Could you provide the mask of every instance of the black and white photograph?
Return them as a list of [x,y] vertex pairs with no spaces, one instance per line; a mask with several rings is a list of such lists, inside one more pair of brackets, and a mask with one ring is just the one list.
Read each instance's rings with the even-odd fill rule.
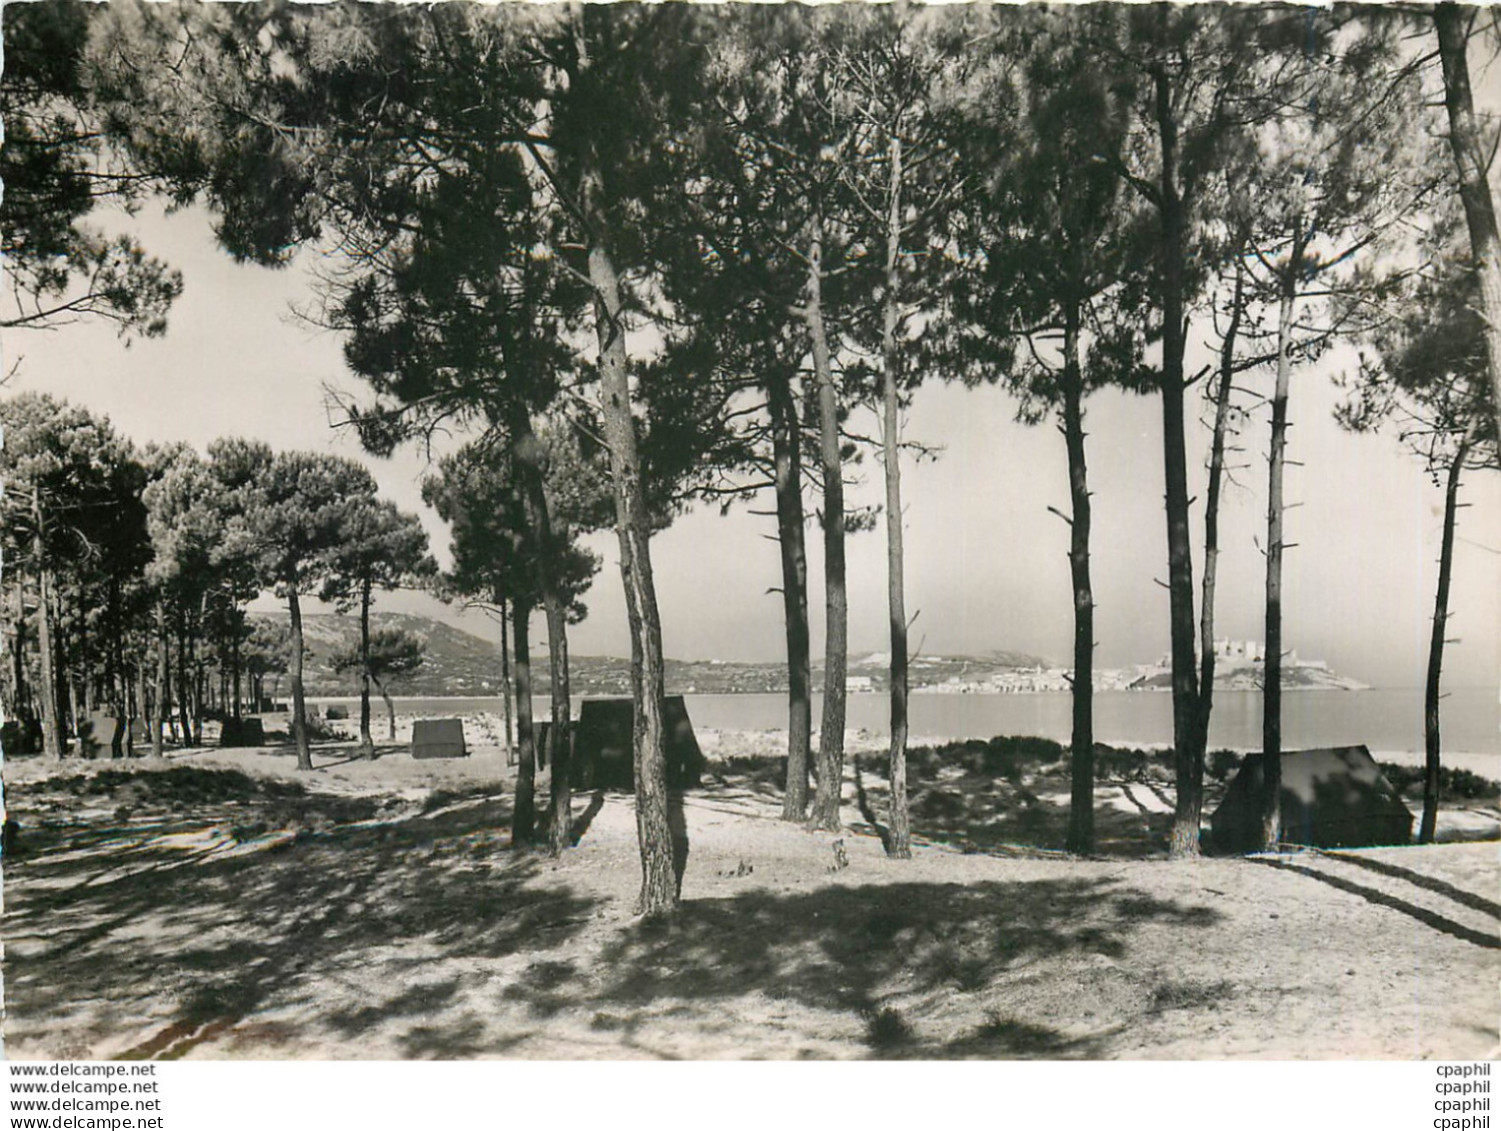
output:
[[1501,35],[1495,9],[1454,5],[263,3],[35,0],[3,4],[0,392],[3,1056],[10,1062],[277,1061],[1488,1061],[1501,1057],[1501,244],[1497,221]]

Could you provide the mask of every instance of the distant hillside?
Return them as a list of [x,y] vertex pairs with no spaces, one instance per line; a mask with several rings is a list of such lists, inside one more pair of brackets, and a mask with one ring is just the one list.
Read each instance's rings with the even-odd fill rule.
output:
[[[425,663],[414,675],[392,687],[393,693],[405,695],[493,695],[500,686],[500,660],[497,646],[475,635],[427,617],[395,613],[371,613],[372,627],[405,629],[423,641],[426,652]],[[338,675],[332,671],[332,659],[336,654],[357,647],[359,638],[359,618],[334,614],[316,614],[303,616],[306,647],[305,682],[308,694],[329,696],[357,694],[358,681],[350,675]],[[283,614],[251,614],[254,618],[286,624],[289,618]],[[287,694],[284,680],[278,694]],[[268,689],[274,680],[267,678]]]
[[[442,622],[409,614],[373,613],[372,625],[409,630],[424,642],[427,662],[411,677],[392,688],[394,694],[420,696],[482,696],[499,694],[502,668],[497,644]],[[1068,690],[1067,672],[1045,659],[1022,653],[998,651],[978,656],[916,655],[910,662],[911,689],[980,692],[1028,692]],[[673,694],[781,693],[788,689],[785,663],[670,659],[666,663],[666,688]],[[323,696],[356,694],[357,680],[333,673],[331,657],[358,644],[358,619],[351,616],[320,614],[303,617],[308,650],[306,676],[308,694]],[[631,667],[625,657],[571,656],[572,691],[577,695],[629,695]],[[1171,673],[1155,666],[1096,673],[1098,689],[1159,690],[1171,688]],[[884,692],[888,685],[887,653],[850,656],[847,685],[852,692]],[[1290,689],[1360,688],[1361,684],[1331,672],[1320,663],[1284,666],[1283,687]],[[1222,690],[1260,690],[1261,665],[1231,664],[1220,669],[1214,685]],[[539,695],[546,693],[546,649],[537,646],[533,658]],[[821,690],[823,677],[821,660],[814,660],[813,690]],[[252,614],[263,619],[287,623],[285,614]],[[287,694],[284,680],[275,693]]]
[[[497,695],[502,672],[497,644],[428,617],[393,613],[372,613],[372,627],[402,628],[423,640],[427,659],[415,674],[392,689],[396,695]],[[734,693],[779,692],[787,690],[786,664],[712,660],[666,661],[666,685],[669,693]],[[308,694],[321,696],[354,695],[358,681],[332,671],[332,657],[358,645],[358,618],[333,614],[304,615],[304,631],[307,648],[305,678]],[[913,688],[934,687],[953,679],[985,679],[993,674],[1046,668],[1046,660],[1018,653],[996,652],[978,657],[916,656],[910,664]],[[630,662],[623,658],[573,655],[570,668],[573,692],[582,695],[630,694]],[[848,668],[852,689],[882,690],[886,684],[888,657],[880,653],[851,658]],[[538,681],[545,681],[545,651],[539,647],[534,654]],[[285,614],[259,613],[253,617],[286,624]],[[816,690],[822,685],[821,663],[815,663],[813,684]]]

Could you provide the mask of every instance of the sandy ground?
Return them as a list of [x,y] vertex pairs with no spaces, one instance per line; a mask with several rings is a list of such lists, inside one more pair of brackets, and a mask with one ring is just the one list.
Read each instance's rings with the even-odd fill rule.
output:
[[[314,774],[297,774],[290,749],[180,751],[159,764],[13,762],[5,766],[7,801],[22,826],[22,853],[5,862],[6,1056],[18,1058],[1011,1058],[1474,1058],[1498,1055],[1501,813],[1492,799],[1445,809],[1439,845],[1168,863],[1158,852],[1172,790],[1151,773],[1099,785],[1101,856],[1081,861],[1054,851],[1067,782],[1048,766],[999,787],[946,770],[916,798],[919,842],[912,861],[887,860],[867,818],[884,811],[883,785],[865,757],[846,779],[845,831],[815,834],[780,821],[776,774],[727,761],[780,751],[778,734],[700,733],[711,773],[680,799],[690,838],[681,913],[669,924],[642,924],[631,915],[639,881],[632,797],[608,792],[574,799],[580,842],[559,859],[507,847],[515,771],[471,719],[471,758],[421,762],[392,747],[373,763],[354,759],[347,743],[319,746]],[[938,802],[951,795],[989,800],[960,814]],[[853,751],[874,752],[880,741],[851,733]]]

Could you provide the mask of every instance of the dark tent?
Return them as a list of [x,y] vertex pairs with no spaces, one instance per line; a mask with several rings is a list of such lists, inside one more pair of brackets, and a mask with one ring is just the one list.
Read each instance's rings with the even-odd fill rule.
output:
[[19,721],[12,719],[0,724],[0,750],[8,757],[40,752],[42,748],[42,732],[40,722],[34,718],[28,718]]
[[461,718],[445,719],[422,719],[414,721],[411,747],[412,757],[416,759],[449,758],[462,758],[468,756]]
[[[579,717],[573,728],[572,786],[577,789],[614,788],[633,789],[633,734],[634,708],[631,699],[587,699],[581,703]],[[698,786],[704,761],[682,696],[667,696],[664,701],[667,785],[674,790]]]
[[102,757],[119,757],[124,734],[124,722],[119,718],[104,712],[94,712],[79,724],[77,732],[82,756],[91,759]]
[[[1363,745],[1343,748],[1284,752],[1281,756],[1281,786],[1280,805],[1282,841],[1287,844],[1329,847],[1404,844],[1410,842],[1413,817]],[[1211,819],[1214,843],[1219,850],[1229,852],[1255,851],[1260,848],[1261,830],[1260,809],[1264,754],[1248,754]]]
[[266,744],[264,728],[262,719],[251,716],[238,719],[227,719],[221,727],[220,747],[258,747]]

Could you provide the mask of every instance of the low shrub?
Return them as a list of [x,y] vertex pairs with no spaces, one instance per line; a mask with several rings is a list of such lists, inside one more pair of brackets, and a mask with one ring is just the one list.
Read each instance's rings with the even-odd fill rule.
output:
[[894,1009],[887,1007],[867,1016],[867,1027],[866,1042],[874,1050],[890,1050],[911,1044],[915,1038],[915,1034],[907,1021]]
[[986,775],[1003,777],[1011,781],[1020,781],[1023,767],[1053,764],[1064,758],[1064,747],[1053,740],[1032,736],[1007,737],[994,737],[986,744],[981,768]]
[[915,814],[920,818],[938,820],[950,820],[963,816],[966,811],[965,797],[957,793],[940,789],[930,789],[923,792],[913,803],[912,807]]
[[968,774],[986,774],[985,764],[987,744],[984,740],[972,739],[961,742],[950,743],[940,749],[940,754],[946,764],[959,766]]
[[717,760],[713,763],[714,767],[733,773],[743,773],[754,776],[783,771],[787,761],[783,755],[733,755]]
[[1242,760],[1241,755],[1230,749],[1221,749],[1208,753],[1206,761],[1206,769],[1210,777],[1219,782],[1227,782],[1239,767]]
[[340,730],[329,726],[326,720],[317,716],[310,716],[305,721],[306,732],[309,741],[331,741],[342,740],[344,736]]
[[936,780],[945,763],[940,749],[929,746],[919,746],[908,749],[907,756],[909,780],[916,779],[927,781]]
[[1172,781],[1175,757],[1171,750],[1145,750],[1137,748],[1119,748],[1102,745],[1095,745],[1095,775],[1097,780],[1162,781]]
[[[1014,782],[1019,781],[1024,770],[1058,762],[1065,757],[1064,747],[1055,741],[1033,736],[998,736],[989,740],[973,739],[949,742],[936,747],[926,745],[909,747],[907,757],[909,787],[921,781],[935,781],[946,767],[956,767],[971,775],[1003,778]],[[889,777],[889,764],[886,758],[874,757],[862,763],[862,768],[883,779]]]
[[1494,797],[1501,793],[1501,784],[1495,781],[1461,768],[1440,767],[1440,795],[1468,799],[1476,799]]
[[[1446,800],[1473,800],[1501,796],[1501,784],[1468,770],[1440,765],[1439,773],[1439,798]],[[1378,767],[1397,793],[1406,793],[1410,790],[1421,790],[1425,776],[1425,766],[1381,762]]]
[[1214,981],[1187,980],[1163,982],[1154,987],[1149,996],[1148,1012],[1159,1013],[1181,1009],[1216,1009],[1234,996],[1236,988],[1232,982],[1224,980]]
[[1094,755],[1095,780],[1141,780],[1145,775],[1148,760],[1144,751],[1123,749],[1119,750],[1108,746],[1096,745]]

